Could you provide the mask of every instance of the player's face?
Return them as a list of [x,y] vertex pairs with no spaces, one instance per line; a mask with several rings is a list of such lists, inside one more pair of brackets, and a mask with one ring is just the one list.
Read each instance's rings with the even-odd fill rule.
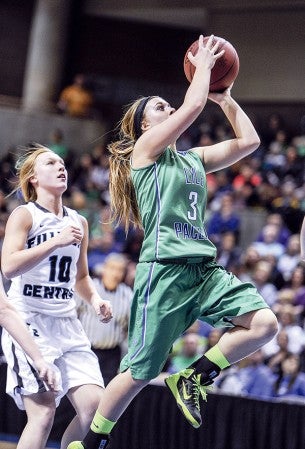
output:
[[144,121],[144,126],[147,125],[150,127],[154,126],[166,120],[169,116],[175,112],[175,108],[171,107],[170,104],[160,97],[153,97],[147,104],[145,110],[144,118],[143,123]]
[[35,187],[40,187],[48,189],[54,188],[61,193],[65,191],[67,187],[67,182],[68,178],[67,173],[63,159],[56,154],[50,151],[40,154],[37,158],[35,162],[34,175],[31,179],[31,181]]

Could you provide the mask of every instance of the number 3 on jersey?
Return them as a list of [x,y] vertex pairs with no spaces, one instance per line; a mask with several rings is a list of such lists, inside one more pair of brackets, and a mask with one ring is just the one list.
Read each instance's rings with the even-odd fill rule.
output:
[[194,220],[194,222],[197,218],[197,210],[198,194],[197,192],[191,191],[189,195],[190,204],[191,210],[188,211],[187,215],[189,220]]

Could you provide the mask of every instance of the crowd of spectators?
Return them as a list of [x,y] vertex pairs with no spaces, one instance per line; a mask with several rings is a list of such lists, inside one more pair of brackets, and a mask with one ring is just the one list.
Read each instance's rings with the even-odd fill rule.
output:
[[[218,250],[218,262],[244,280],[252,282],[278,317],[280,330],[276,338],[256,353],[225,370],[215,384],[215,391],[269,398],[305,397],[305,266],[300,257],[300,230],[305,208],[305,118],[301,120],[299,136],[290,136],[285,126],[285,121],[277,114],[272,114],[266,128],[260,131],[261,146],[255,153],[229,168],[207,176],[208,189],[207,226],[208,233]],[[89,225],[89,239],[88,259],[91,276],[98,276],[105,257],[111,253],[123,253],[128,261],[124,282],[133,288],[134,274],[141,247],[142,234],[140,230],[131,229],[127,236],[121,227],[114,227],[109,218],[109,192],[108,188],[109,170],[108,156],[106,144],[100,143],[78,155],[65,144],[61,130],[55,130],[51,135],[50,147],[69,162],[69,187],[65,197],[66,204],[77,210],[87,218]],[[199,325],[183,336],[177,343],[165,369],[171,372],[202,354],[207,349],[210,339],[218,339],[223,331],[214,330],[204,325]],[[16,149],[12,148],[2,155],[0,163],[0,244],[8,215],[20,200],[15,196],[7,196],[12,190]],[[183,135],[177,145],[178,150],[200,145],[210,144],[231,136],[231,131],[226,123],[204,123],[199,125],[194,134]],[[263,225],[257,229],[255,238],[246,247],[242,247],[242,218],[244,210],[252,213],[265,212]]]

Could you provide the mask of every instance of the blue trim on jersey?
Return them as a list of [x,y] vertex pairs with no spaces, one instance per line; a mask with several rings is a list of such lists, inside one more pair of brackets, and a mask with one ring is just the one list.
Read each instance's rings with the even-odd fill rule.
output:
[[142,327],[141,344],[138,350],[130,357],[130,361],[131,361],[138,355],[145,345],[145,340],[147,325],[147,308],[149,303],[150,295],[150,290],[153,273],[154,268],[155,266],[155,262],[153,262],[150,267],[148,278],[147,287],[144,297],[144,303],[142,313]]
[[158,165],[155,161],[154,166],[154,170],[155,184],[157,201],[157,205],[158,209],[157,216],[156,237],[155,253],[157,260],[159,257],[159,240],[160,234],[161,204],[160,187],[158,177],[158,172],[157,174],[158,169]]

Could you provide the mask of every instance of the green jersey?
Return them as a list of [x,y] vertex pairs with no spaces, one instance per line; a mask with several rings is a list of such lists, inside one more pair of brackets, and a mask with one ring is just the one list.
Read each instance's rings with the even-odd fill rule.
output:
[[139,262],[147,262],[156,260],[203,256],[214,258],[216,254],[216,248],[207,236],[204,222],[204,218],[207,200],[207,194],[206,177],[203,165],[198,155],[194,151],[177,152],[167,148],[160,158],[150,166],[139,169],[132,168],[131,173],[144,230],[144,237]]

